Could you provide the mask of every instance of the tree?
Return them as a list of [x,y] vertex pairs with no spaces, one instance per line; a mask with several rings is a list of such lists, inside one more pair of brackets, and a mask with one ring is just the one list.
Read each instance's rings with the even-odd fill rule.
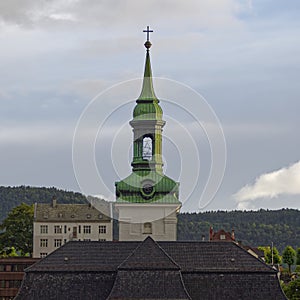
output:
[[283,262],[287,264],[289,268],[289,273],[291,273],[291,267],[295,262],[295,255],[296,255],[295,251],[291,246],[287,246],[284,250],[282,256],[283,258]]
[[273,247],[273,261],[272,258],[272,251],[271,247],[267,246],[269,247],[258,247],[259,250],[263,250],[264,252],[265,262],[268,264],[281,264],[282,258],[279,254],[279,253],[276,247]]
[[4,230],[0,235],[0,244],[2,249],[8,248],[13,248],[23,256],[32,254],[33,242],[33,218],[34,210],[33,205],[28,205],[23,203],[14,208],[10,211],[7,217],[0,226],[0,230]]
[[283,290],[288,299],[300,299],[300,278],[297,279],[292,281],[290,281],[287,285],[283,285]]
[[13,247],[9,247],[11,248],[5,247],[7,248],[0,249],[0,258],[13,257],[19,256],[18,255],[15,248]]
[[300,248],[297,248],[296,261],[296,265],[300,265]]

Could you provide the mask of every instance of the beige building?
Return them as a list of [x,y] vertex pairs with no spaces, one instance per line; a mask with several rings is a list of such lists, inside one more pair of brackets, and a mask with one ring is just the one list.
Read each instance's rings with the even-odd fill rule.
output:
[[36,203],[34,210],[33,239],[33,257],[38,258],[46,256],[64,244],[69,241],[112,241],[113,237],[113,229],[112,204],[99,200],[89,204],[58,204],[55,198],[53,199],[51,204],[42,204]]
[[115,203],[119,213],[119,241],[143,241],[147,236],[151,236],[155,241],[177,241],[177,215],[180,208],[178,205],[170,204],[157,204],[153,203],[140,205],[141,204]]

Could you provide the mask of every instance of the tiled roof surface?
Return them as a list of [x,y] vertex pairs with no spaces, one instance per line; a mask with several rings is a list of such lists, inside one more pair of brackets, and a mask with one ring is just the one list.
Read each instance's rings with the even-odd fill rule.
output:
[[110,296],[106,299],[110,300],[117,299],[129,299],[139,299],[191,299],[188,294],[184,286],[181,275],[179,270],[136,270],[129,272],[125,270],[119,270],[113,287]]
[[[219,271],[223,272],[227,271],[242,272],[240,271],[251,272],[259,271],[262,272],[275,272],[271,268],[234,243],[224,243],[204,242],[159,242],[157,243],[175,263],[179,265],[182,272],[201,271],[206,272]],[[30,268],[30,271],[46,271],[65,270],[74,271],[97,270],[116,271],[118,266],[128,258],[141,242],[117,242],[71,241],[66,244]],[[155,253],[161,253],[157,249]],[[147,255],[143,259],[147,260]],[[151,257],[155,258],[155,255]]]
[[149,238],[142,242],[69,242],[26,270],[25,278],[19,295],[15,300],[84,299],[124,299],[172,299],[221,300],[225,299],[262,300],[282,300],[286,299],[280,287],[276,271],[262,262],[234,243],[194,242],[155,242]]
[[135,250],[122,262],[118,268],[120,270],[155,270],[159,269],[172,270],[179,270],[180,268],[160,246],[151,238],[147,237],[144,242],[139,244]]
[[68,221],[72,222],[79,221],[86,221],[90,222],[97,221],[97,222],[110,220],[110,210],[109,203],[105,203],[99,202],[92,205],[88,204],[57,204],[54,206],[51,204],[46,204],[36,203],[35,208],[35,221],[45,222],[54,221],[64,222]]

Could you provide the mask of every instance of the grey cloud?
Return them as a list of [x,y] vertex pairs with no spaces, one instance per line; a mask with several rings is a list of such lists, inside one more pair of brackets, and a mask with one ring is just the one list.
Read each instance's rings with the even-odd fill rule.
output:
[[[176,0],[165,0],[164,2],[157,0],[150,1],[126,0],[107,1],[85,0],[73,0],[63,1],[57,0],[49,1],[29,0],[17,1],[19,0],[1,1],[0,6],[1,17],[4,22],[27,26],[55,23],[62,21],[77,21],[82,26],[89,24],[102,26],[106,29],[111,28],[118,30],[127,26],[136,27],[136,24],[142,24],[150,22],[156,23],[160,20],[168,27],[179,27],[180,20],[185,20],[186,25],[191,26],[196,22],[203,25],[222,26],[236,22],[234,15],[239,7],[236,0],[220,0],[216,2],[207,0],[199,2],[195,0],[187,2]],[[186,26],[182,23],[181,26]]]

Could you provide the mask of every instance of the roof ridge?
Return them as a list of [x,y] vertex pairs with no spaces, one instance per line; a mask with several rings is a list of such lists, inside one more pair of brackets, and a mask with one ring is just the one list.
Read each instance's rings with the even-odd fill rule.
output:
[[[156,255],[160,253],[160,257],[165,259],[163,259],[166,265],[170,265],[167,267],[170,269],[175,269],[180,270],[181,268],[167,252],[154,240],[148,235],[132,252],[118,267],[118,270],[121,269],[166,269],[166,266],[162,266],[161,260],[158,264],[157,255],[155,258],[155,262],[160,267],[156,267],[155,264],[153,266],[153,258],[149,260],[149,247],[153,246],[156,248],[152,248],[151,255],[156,249]],[[139,256],[139,251],[144,251],[142,250],[146,249],[145,256]],[[144,267],[139,264],[144,258],[148,258],[145,265],[145,261],[143,261]],[[146,248],[147,244],[149,246]],[[148,254],[147,252],[148,249]]]
[[266,263],[261,259],[255,256],[250,253],[244,248],[236,242],[231,241],[236,245],[235,246],[241,249],[246,253],[251,256],[255,259],[260,263],[266,267],[267,268],[275,272],[277,272],[276,269],[275,269]]

